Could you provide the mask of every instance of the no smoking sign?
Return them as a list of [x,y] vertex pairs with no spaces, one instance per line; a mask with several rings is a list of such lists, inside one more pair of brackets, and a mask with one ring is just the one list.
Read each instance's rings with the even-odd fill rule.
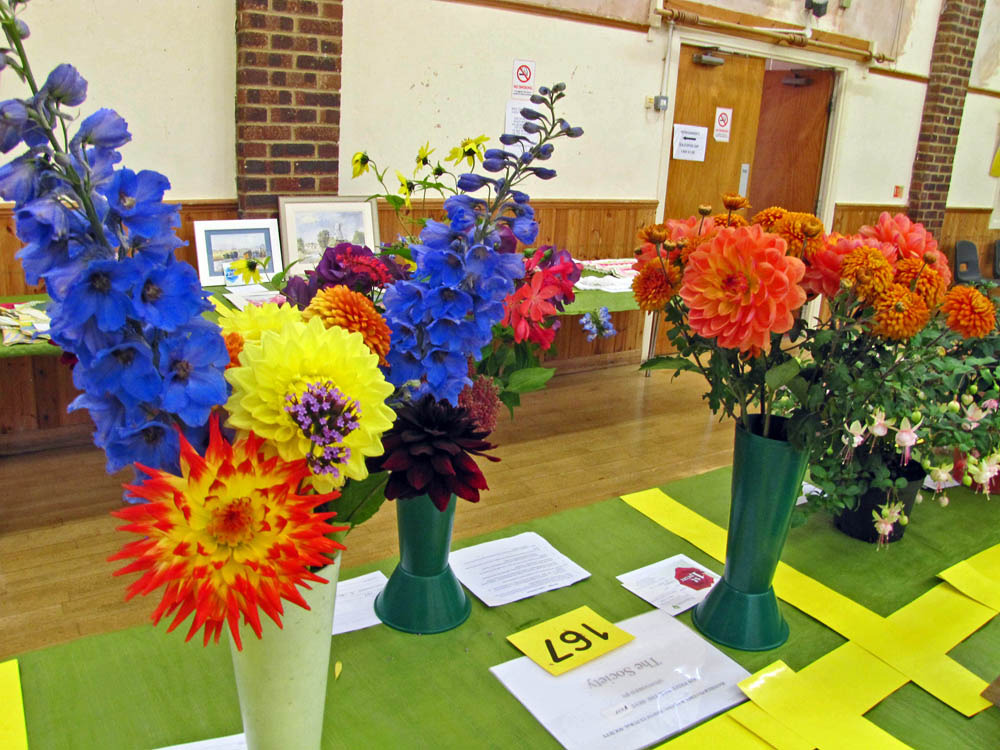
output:
[[716,111],[713,134],[713,139],[717,142],[729,142],[730,138],[732,122],[732,108],[717,107]]
[[512,97],[519,98],[529,98],[536,88],[535,79],[535,62],[527,60],[519,60],[515,59],[513,63],[512,86]]

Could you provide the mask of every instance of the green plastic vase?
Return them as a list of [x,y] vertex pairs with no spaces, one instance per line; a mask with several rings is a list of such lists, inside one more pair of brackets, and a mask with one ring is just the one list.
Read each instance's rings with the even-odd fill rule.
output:
[[248,750],[319,750],[321,745],[330,660],[334,608],[341,556],[338,552],[334,563],[316,572],[330,583],[311,583],[311,590],[299,590],[311,609],[285,602],[280,630],[269,618],[262,616],[262,636],[259,640],[247,625],[241,626],[242,650],[238,650],[230,637],[230,645],[246,742]]
[[382,622],[398,630],[411,633],[430,634],[451,630],[464,622],[471,612],[471,604],[448,562],[456,501],[453,495],[445,511],[439,511],[427,495],[414,498],[396,500],[400,561],[375,601],[375,612]]
[[789,628],[779,609],[772,582],[787,535],[793,509],[800,492],[808,457],[806,452],[794,448],[785,438],[785,421],[771,417],[770,438],[760,436],[762,420],[754,416],[749,431],[737,424],[735,436],[730,515],[724,576],[694,611],[692,617],[695,626],[705,635],[723,645],[746,651],[763,651],[775,648],[788,640]]

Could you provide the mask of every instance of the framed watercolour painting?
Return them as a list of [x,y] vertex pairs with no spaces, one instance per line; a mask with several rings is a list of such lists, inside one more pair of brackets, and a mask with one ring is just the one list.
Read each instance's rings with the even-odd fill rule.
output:
[[379,242],[377,199],[360,197],[314,195],[309,196],[279,197],[279,214],[285,261],[286,265],[297,260],[304,270],[315,267],[326,248],[345,242],[366,246],[373,250],[377,250]]
[[241,285],[246,282],[231,267],[236,260],[254,261],[259,264],[261,280],[265,280],[283,269],[277,221],[273,219],[252,219],[248,220],[219,220],[194,222],[194,228],[200,280],[203,286]]

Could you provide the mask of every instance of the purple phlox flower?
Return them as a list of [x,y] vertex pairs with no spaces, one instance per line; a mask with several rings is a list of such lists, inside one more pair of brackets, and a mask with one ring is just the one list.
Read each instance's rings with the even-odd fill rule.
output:
[[66,106],[78,106],[86,100],[87,82],[72,65],[64,63],[59,65],[50,72],[44,85],[42,91],[46,92],[53,101]]
[[196,324],[185,329],[180,329],[161,343],[159,368],[163,378],[162,409],[177,415],[184,423],[193,426],[200,425],[206,422],[213,407],[224,403],[228,394],[223,372],[229,360],[225,344],[217,324]]
[[132,299],[137,316],[146,323],[167,331],[172,331],[202,312],[211,309],[211,305],[204,298],[197,274],[189,264],[171,259],[166,265],[148,265],[134,285]]
[[117,171],[101,192],[107,198],[112,217],[118,220],[132,232],[148,237],[155,236],[180,223],[177,207],[162,203],[163,195],[170,185],[166,177],[154,171],[146,170],[135,173],[125,167]]
[[135,314],[131,299],[133,289],[142,277],[142,270],[133,259],[121,261],[102,260],[91,263],[84,276],[68,288],[62,304],[62,313],[78,325],[93,317],[101,331],[116,331],[122,328],[127,317]]
[[344,443],[350,433],[359,428],[360,403],[346,395],[336,387],[332,381],[309,383],[300,395],[290,394],[286,396],[285,410],[303,433],[312,442],[312,449],[307,456],[307,461],[314,474],[330,474],[339,479],[341,475],[341,466],[350,459],[351,451]]
[[21,142],[23,130],[28,118],[27,109],[22,101],[15,99],[11,99],[0,103],[0,150],[7,153]]
[[[177,430],[165,421],[151,420],[140,425],[115,429],[107,445],[107,472],[112,473],[131,464],[136,463],[174,473],[179,473],[179,440]],[[141,502],[127,493],[124,498],[130,502]]]
[[147,344],[141,341],[127,341],[99,352],[90,366],[86,366],[82,360],[73,370],[73,382],[78,388],[99,393],[109,393],[116,396],[127,406],[134,406],[140,403],[156,401],[160,394],[163,380],[153,364],[152,352]]

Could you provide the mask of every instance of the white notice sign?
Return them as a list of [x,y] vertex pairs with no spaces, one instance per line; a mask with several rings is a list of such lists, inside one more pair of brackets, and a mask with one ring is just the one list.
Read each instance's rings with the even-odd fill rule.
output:
[[512,89],[511,96],[525,99],[529,98],[536,88],[535,79],[535,62],[527,60],[519,60],[515,59],[513,63],[512,78]]
[[704,598],[720,576],[681,553],[672,557],[617,576],[619,580],[625,588],[657,607],[673,615],[683,612],[697,604]]
[[[530,102],[520,99],[510,99],[507,103],[505,117],[504,133],[526,137],[533,143],[537,143],[540,137],[540,133],[528,133],[524,131],[523,127],[527,120],[521,114],[521,110],[527,107],[533,108]],[[503,147],[516,153],[521,153],[516,150],[518,145],[522,146],[522,151],[527,150],[527,146],[522,143],[515,145],[507,146]]]
[[242,733],[239,734],[222,737],[163,747],[158,750],[247,750],[245,735]]
[[535,532],[526,532],[521,534],[464,548],[450,553],[449,562],[456,576],[478,598],[487,606],[494,607],[567,586],[589,577],[590,573],[558,551],[547,541]]
[[732,123],[732,108],[717,107],[714,124],[713,137],[716,142],[729,142],[730,138]]
[[374,611],[374,601],[378,594],[385,586],[388,579],[380,570],[371,573],[338,582],[336,594],[332,634],[336,635],[377,625],[381,622]]
[[750,674],[728,656],[660,609],[615,623],[635,636],[632,642],[556,678],[525,657],[491,667],[491,671],[567,750],[635,750],[643,748],[746,700],[736,684]]
[[674,124],[673,137],[673,158],[677,160],[705,161],[708,132],[706,127],[679,124]]

